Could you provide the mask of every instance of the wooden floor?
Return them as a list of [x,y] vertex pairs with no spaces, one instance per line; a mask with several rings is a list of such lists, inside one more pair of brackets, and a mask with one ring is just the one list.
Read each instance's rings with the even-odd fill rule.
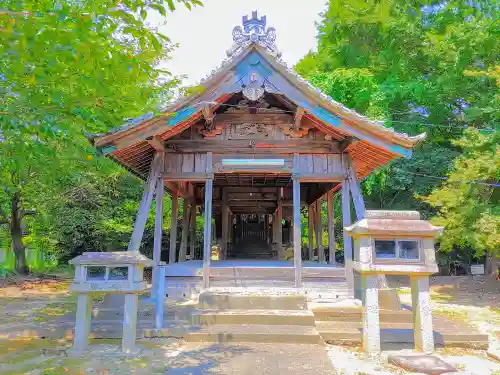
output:
[[[210,277],[216,277],[225,278],[229,277],[236,278],[273,278],[282,279],[293,278],[294,268],[293,261],[273,260],[247,259],[227,259],[229,260],[215,261],[210,261]],[[323,279],[334,278],[345,278],[345,270],[343,265],[320,264],[316,262],[308,261],[304,261],[302,265],[302,276],[305,278],[319,278]],[[189,260],[189,261],[166,265],[166,277],[185,277],[202,276],[203,264],[203,260]]]

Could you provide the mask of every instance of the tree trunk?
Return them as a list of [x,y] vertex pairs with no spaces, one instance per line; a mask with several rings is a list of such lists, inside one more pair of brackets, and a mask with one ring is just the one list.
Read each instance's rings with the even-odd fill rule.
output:
[[485,275],[494,278],[498,278],[498,265],[496,253],[493,249],[493,251],[487,251],[486,255],[485,266]]
[[25,252],[25,248],[23,244],[22,237],[22,228],[21,224],[22,220],[22,214],[20,206],[20,193],[16,192],[13,196],[12,201],[12,209],[11,214],[10,229],[14,253],[16,258],[16,271],[21,274],[28,274],[29,272],[26,260]]

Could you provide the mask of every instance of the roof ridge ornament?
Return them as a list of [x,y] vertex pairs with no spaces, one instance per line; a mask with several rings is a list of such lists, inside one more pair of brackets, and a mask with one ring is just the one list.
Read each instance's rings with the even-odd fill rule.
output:
[[281,54],[278,50],[275,44],[276,36],[276,30],[272,27],[266,28],[266,16],[258,17],[258,12],[253,10],[251,19],[244,15],[242,19],[243,28],[240,26],[235,26],[232,33],[234,43],[230,50],[226,52],[227,56],[230,58],[238,54],[245,48],[254,43],[266,48],[271,54],[279,58]]

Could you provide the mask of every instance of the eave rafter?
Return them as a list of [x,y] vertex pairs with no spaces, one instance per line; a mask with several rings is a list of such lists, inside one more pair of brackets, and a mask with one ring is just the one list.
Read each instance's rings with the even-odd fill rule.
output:
[[294,130],[299,130],[301,127],[301,123],[303,115],[304,117],[305,111],[302,107],[298,106],[295,113],[293,121],[293,126]]
[[146,139],[150,146],[151,146],[158,152],[164,152],[165,150],[165,144],[163,140],[163,139],[158,136],[151,136]]

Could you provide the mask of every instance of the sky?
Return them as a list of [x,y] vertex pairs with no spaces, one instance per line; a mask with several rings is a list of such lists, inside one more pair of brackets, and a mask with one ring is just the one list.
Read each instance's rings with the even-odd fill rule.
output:
[[190,85],[197,84],[204,77],[219,66],[226,56],[226,52],[232,45],[232,31],[234,27],[242,24],[242,16],[247,15],[251,17],[252,11],[258,10],[258,16],[267,15],[267,27],[275,27],[277,35],[276,44],[282,54],[282,58],[290,66],[295,65],[310,49],[315,50],[317,44],[316,37],[317,33],[316,22],[320,21],[319,13],[324,11],[326,7],[326,0],[202,0],[205,6],[194,8],[190,11],[182,5],[175,12],[168,14],[165,19],[159,15],[150,15],[147,21],[156,26],[175,43],[179,43],[179,47],[173,52],[170,60],[161,64],[162,68],[166,68],[175,75],[188,75],[183,84]]

